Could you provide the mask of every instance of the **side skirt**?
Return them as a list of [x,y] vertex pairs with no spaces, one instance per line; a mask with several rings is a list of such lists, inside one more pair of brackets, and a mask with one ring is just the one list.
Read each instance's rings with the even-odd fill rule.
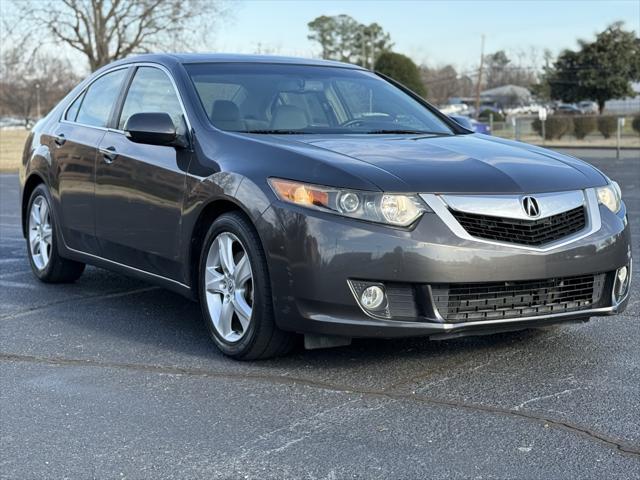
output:
[[174,280],[110,260],[104,258],[99,256],[82,252],[68,247],[65,244],[62,248],[61,256],[74,260],[102,268],[145,281],[162,287],[180,294],[191,300],[198,301],[197,295],[190,286]]

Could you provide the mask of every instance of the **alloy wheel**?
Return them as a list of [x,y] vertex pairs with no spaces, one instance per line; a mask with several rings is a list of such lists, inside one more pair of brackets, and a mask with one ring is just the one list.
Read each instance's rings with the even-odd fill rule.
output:
[[51,258],[52,240],[52,232],[50,208],[45,196],[37,196],[32,203],[29,218],[29,242],[31,259],[38,270],[44,270],[47,266]]
[[242,339],[247,332],[251,321],[253,308],[253,276],[247,251],[241,241],[233,234],[229,232],[222,232],[212,242],[207,255],[204,276],[207,307],[214,327],[218,335],[227,342],[234,343]]

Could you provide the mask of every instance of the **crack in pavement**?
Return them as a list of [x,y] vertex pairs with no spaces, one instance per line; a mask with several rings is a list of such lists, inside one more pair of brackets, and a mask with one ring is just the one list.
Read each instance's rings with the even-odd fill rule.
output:
[[514,410],[519,411],[525,406],[531,403],[546,399],[555,398],[572,393],[572,392],[577,391],[582,389],[582,386],[577,388],[566,389],[561,391],[546,395],[538,396],[527,400],[514,407]]
[[[520,353],[520,350],[507,350],[512,346],[519,343],[521,340],[515,340],[504,344],[504,350],[495,353],[491,360],[478,364],[477,360],[474,360],[456,365],[457,369],[451,376],[437,381],[437,383],[442,383],[458,376],[478,370],[487,366],[493,363],[497,360],[504,360]],[[449,371],[450,367],[446,367],[438,368],[437,366],[431,370],[418,372],[399,379],[384,389],[386,391],[396,391],[429,378],[445,370]],[[527,340],[528,345],[542,344],[566,334],[563,330],[552,333],[547,329],[547,334],[542,337]],[[519,332],[513,332],[527,335],[534,331],[526,331]],[[543,330],[538,330],[533,333],[543,333]]]
[[560,429],[598,442],[615,449],[622,454],[640,458],[640,445],[633,445],[623,440],[613,438],[584,426],[574,424],[566,420],[550,418],[537,413],[457,400],[449,400],[420,394],[395,392],[390,390],[375,390],[314,380],[298,377],[252,373],[227,372],[185,367],[122,363],[60,357],[41,357],[0,352],[0,361],[13,362],[24,362],[57,366],[73,366],[107,368],[134,371],[208,378],[218,378],[230,380],[262,381],[275,384],[295,386],[303,386],[330,391],[357,394],[365,396],[390,399],[398,401],[410,401],[445,407],[489,414],[507,416],[544,424],[544,426]]
[[12,319],[31,314],[32,313],[63,305],[67,303],[82,302],[94,300],[117,298],[161,289],[160,287],[152,286],[124,291],[114,291],[107,293],[88,295],[61,300],[49,303],[43,305],[39,305],[0,316],[0,320]]

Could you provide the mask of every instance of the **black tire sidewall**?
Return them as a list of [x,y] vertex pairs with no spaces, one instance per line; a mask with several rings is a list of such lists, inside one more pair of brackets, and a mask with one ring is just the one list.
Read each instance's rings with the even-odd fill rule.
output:
[[[214,221],[206,234],[200,257],[198,277],[198,288],[201,307],[203,316],[210,335],[220,350],[228,356],[241,358],[249,353],[265,323],[272,320],[272,308],[269,285],[270,280],[268,276],[264,254],[256,234],[252,230],[251,224],[240,215],[232,213],[224,214]],[[208,310],[205,287],[204,275],[207,256],[211,245],[217,236],[225,232],[232,233],[240,240],[249,258],[253,277],[253,295],[252,316],[248,330],[239,341],[231,343],[220,337],[214,326]]]

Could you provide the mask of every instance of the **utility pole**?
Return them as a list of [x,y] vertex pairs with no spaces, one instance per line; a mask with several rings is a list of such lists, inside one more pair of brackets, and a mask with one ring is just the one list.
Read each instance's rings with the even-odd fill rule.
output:
[[36,116],[38,120],[40,119],[41,115],[40,96],[40,85],[38,82],[35,86],[36,92]]
[[375,45],[373,41],[373,39],[371,39],[371,43],[370,47],[371,51],[371,61],[370,59],[371,70],[373,70],[375,66],[375,61],[376,57],[375,56],[376,54]]
[[366,47],[365,34],[365,30],[364,26],[361,30],[361,51],[363,67],[368,69],[368,60],[366,56]]
[[485,36],[483,33],[481,36],[481,52],[480,63],[476,88],[475,111],[475,117],[478,118],[480,113],[479,108],[480,110],[480,97],[482,77],[484,62],[484,54]]

